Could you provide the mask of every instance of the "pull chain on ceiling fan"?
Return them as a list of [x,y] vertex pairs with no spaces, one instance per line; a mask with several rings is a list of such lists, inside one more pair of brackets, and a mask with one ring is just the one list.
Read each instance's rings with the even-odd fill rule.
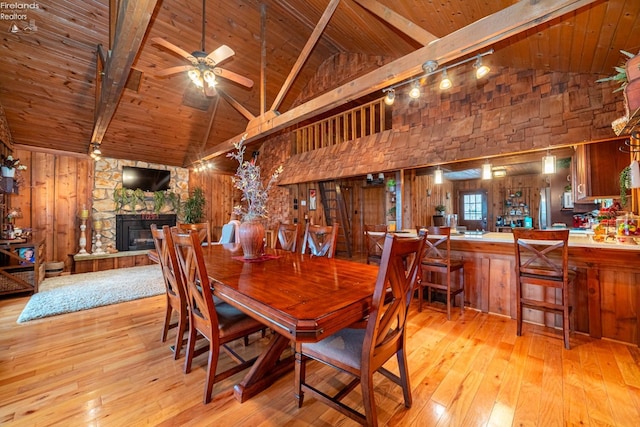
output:
[[201,50],[190,53],[176,46],[164,39],[158,37],[152,38],[152,42],[156,43],[177,54],[187,59],[192,64],[173,67],[158,72],[155,76],[166,76],[182,72],[187,71],[189,77],[196,86],[203,88],[205,95],[210,96],[215,95],[216,76],[219,76],[244,86],[251,88],[253,85],[253,81],[234,72],[218,67],[218,64],[236,54],[229,46],[222,45],[207,55],[205,48],[206,3],[206,0],[203,0],[202,17],[202,27]]

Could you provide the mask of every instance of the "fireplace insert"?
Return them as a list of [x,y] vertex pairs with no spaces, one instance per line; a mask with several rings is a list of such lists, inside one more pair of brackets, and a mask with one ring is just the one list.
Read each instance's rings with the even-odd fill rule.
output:
[[120,251],[128,251],[150,249],[154,249],[154,244],[150,228],[151,224],[156,224],[159,229],[165,225],[172,226],[176,225],[176,214],[138,214],[136,215],[116,215],[116,248]]

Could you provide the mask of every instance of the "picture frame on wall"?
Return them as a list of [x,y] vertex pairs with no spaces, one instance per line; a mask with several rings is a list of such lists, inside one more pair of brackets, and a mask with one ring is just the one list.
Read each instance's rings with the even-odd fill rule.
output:
[[309,192],[309,210],[312,211],[316,211],[317,195],[316,189],[310,189]]

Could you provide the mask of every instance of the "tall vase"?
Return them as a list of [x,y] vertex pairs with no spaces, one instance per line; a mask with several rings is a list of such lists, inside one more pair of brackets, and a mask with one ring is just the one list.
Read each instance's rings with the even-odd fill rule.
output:
[[258,258],[264,254],[264,242],[265,232],[264,225],[258,219],[241,223],[239,230],[239,238],[243,251],[243,257],[246,259],[253,259]]

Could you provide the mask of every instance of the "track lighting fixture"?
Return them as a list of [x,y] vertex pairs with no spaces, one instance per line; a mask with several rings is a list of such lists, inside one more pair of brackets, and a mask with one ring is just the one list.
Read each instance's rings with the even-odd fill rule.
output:
[[452,87],[452,83],[448,76],[447,72],[447,68],[444,68],[442,75],[442,79],[438,87],[442,90],[446,90]]
[[476,70],[476,79],[480,79],[485,76],[490,72],[490,68],[487,66],[482,64],[482,61],[481,56],[478,56],[473,66]]
[[412,88],[409,93],[409,97],[413,99],[415,99],[419,98],[421,94],[420,85],[419,81],[417,79],[414,83]]
[[[424,74],[388,87],[382,90],[385,95],[385,103],[392,106],[395,93],[395,89],[402,86],[412,84],[409,94],[410,97],[415,99],[421,96],[420,80],[438,72],[439,64],[436,60],[427,60],[422,65]],[[452,87],[452,82],[448,75],[447,70],[456,66],[464,64],[468,62],[475,61],[473,65],[475,69],[476,78],[480,78],[486,76],[491,69],[487,66],[483,65],[481,60],[482,56],[488,55],[494,53],[493,49],[488,51],[447,66],[442,71],[442,79],[439,85],[440,90],[445,90]]]
[[393,89],[389,89],[387,90],[386,91],[386,95],[384,101],[386,105],[393,105],[395,98],[395,90]]
[[101,152],[100,148],[100,144],[94,142],[94,143],[91,144],[90,157],[97,161],[101,159],[102,152]]

